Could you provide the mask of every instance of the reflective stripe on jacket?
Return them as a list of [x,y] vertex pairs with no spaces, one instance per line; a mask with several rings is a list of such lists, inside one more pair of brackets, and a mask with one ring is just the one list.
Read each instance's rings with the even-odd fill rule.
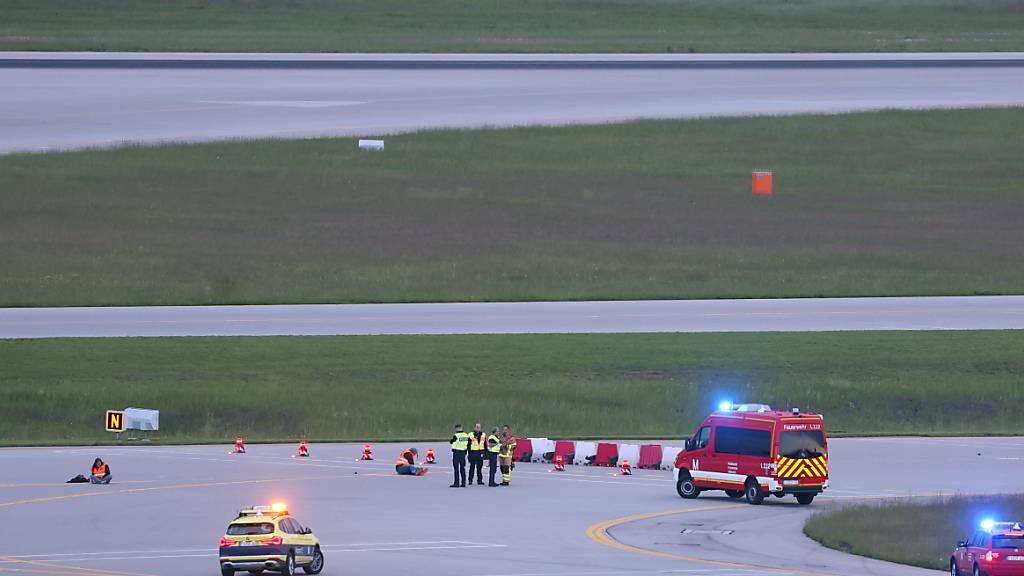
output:
[[487,449],[490,453],[499,453],[501,444],[499,439],[496,435],[492,434],[486,439]]
[[470,436],[470,451],[483,451],[486,447],[486,435],[480,431],[478,438],[476,431]]
[[470,437],[469,433],[461,432],[456,432],[450,442],[453,450],[459,451],[463,451],[467,450]]

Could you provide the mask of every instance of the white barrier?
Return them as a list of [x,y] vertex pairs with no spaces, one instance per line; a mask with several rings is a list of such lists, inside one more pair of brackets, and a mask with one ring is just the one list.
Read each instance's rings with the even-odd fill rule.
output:
[[676,457],[682,450],[681,448],[664,446],[661,467],[664,470],[673,470],[674,468]]
[[639,465],[640,447],[636,444],[619,444],[618,449],[618,463],[620,464],[625,460],[629,460],[631,466],[635,467]]
[[574,464],[580,465],[584,465],[588,463],[587,457],[588,458],[596,456],[596,442],[580,441],[576,443],[576,448]]
[[555,442],[547,438],[530,438],[533,449],[533,453],[532,462],[539,462],[544,461],[544,453],[554,453]]
[[384,140],[376,140],[360,139],[358,142],[358,146],[360,150],[365,150],[384,151]]

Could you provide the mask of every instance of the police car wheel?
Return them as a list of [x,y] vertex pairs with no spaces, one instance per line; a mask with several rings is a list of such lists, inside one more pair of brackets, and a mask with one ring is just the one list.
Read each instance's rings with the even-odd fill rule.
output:
[[294,576],[295,568],[295,560],[294,553],[290,552],[287,557],[285,564],[281,572],[286,576]]
[[701,491],[695,484],[692,478],[687,473],[684,477],[682,474],[677,482],[677,492],[682,498],[689,499],[693,499],[698,497]]
[[222,576],[233,576],[235,572],[233,569],[229,568],[222,567],[221,570]]
[[764,499],[764,495],[761,491],[760,487],[757,482],[751,480],[747,482],[745,489],[746,500],[749,504],[756,505],[760,505]]
[[308,566],[303,567],[304,573],[312,575],[318,574],[322,571],[324,564],[324,557],[318,546],[314,552],[313,559]]
[[734,499],[740,498],[744,496],[744,491],[740,490],[726,490],[725,492],[728,497]]

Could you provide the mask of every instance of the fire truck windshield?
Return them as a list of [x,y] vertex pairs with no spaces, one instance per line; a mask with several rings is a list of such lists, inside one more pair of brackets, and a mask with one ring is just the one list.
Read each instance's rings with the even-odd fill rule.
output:
[[787,458],[800,459],[817,458],[825,454],[825,445],[824,436],[821,430],[800,430],[798,431],[784,431],[780,435],[779,455]]

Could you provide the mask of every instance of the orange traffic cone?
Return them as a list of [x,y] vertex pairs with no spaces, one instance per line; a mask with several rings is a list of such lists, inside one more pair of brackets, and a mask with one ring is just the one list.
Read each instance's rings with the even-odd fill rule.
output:
[[621,475],[632,475],[630,463],[628,459],[627,460],[623,460],[620,466],[620,471]]
[[246,451],[244,443],[244,438],[240,436],[235,438],[235,443],[233,452],[234,454],[245,453]]
[[297,457],[309,457],[309,453],[306,441],[302,439],[299,444],[298,448]]
[[360,460],[373,460],[371,444],[366,444],[363,448],[363,452]]
[[434,450],[433,448],[428,448],[426,454],[425,464],[435,464],[436,462]]
[[565,470],[564,457],[561,455],[556,455],[554,458],[554,467],[553,471],[561,472]]

